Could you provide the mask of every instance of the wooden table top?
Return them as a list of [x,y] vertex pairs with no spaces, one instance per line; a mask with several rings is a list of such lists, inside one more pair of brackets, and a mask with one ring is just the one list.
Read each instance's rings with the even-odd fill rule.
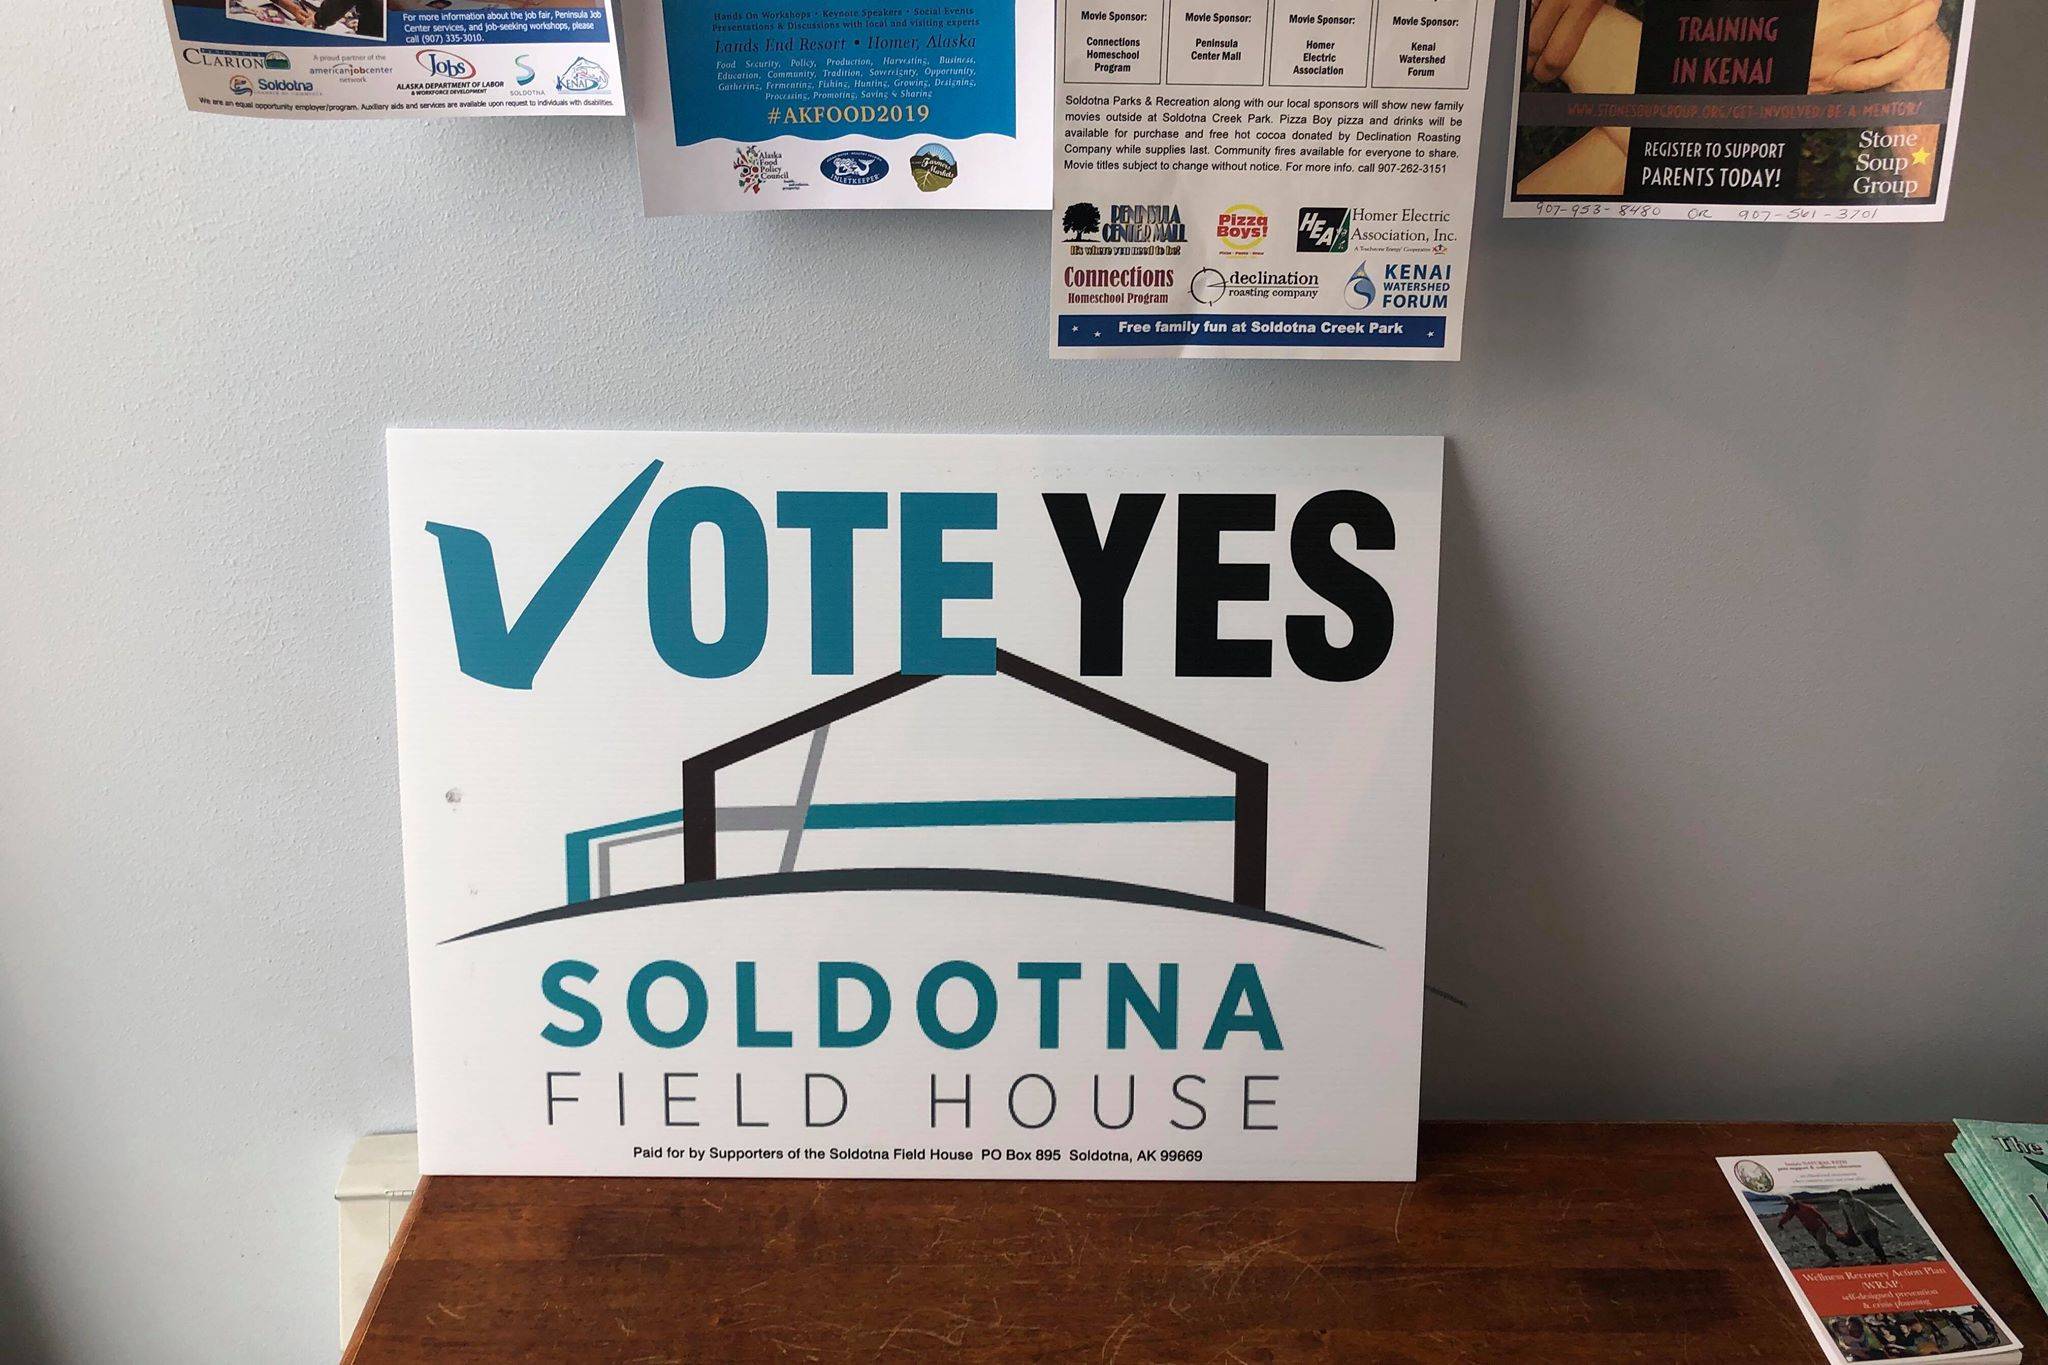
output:
[[553,1361],[672,1362],[923,1360],[1486,1362],[1817,1362],[1824,1360],[1713,1156],[1876,1149],[1888,1157],[1938,1237],[2038,1360],[2048,1360],[2048,1320],[1942,1156],[1953,1133],[1947,1125],[1579,1124],[1425,1124],[1415,1185],[491,1178],[433,1177],[422,1182],[345,1360],[356,1363]]

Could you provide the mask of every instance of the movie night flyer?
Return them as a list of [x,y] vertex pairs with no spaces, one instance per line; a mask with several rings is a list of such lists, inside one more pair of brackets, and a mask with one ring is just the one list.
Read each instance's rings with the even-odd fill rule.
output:
[[1976,0],[1524,0],[1506,213],[1511,217],[1609,217],[1703,221],[1879,222],[1938,221],[1944,218]]
[[1051,354],[1056,358],[1188,357],[1454,361],[1460,356],[1493,0],[1217,0],[1101,6],[1086,0],[1060,0],[1055,215],[1051,240]]

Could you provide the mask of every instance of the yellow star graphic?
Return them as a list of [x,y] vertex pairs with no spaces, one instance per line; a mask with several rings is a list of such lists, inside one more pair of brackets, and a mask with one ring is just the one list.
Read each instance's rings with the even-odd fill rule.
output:
[[1920,149],[1913,152],[1911,159],[1914,166],[1926,164],[1931,160],[1931,153],[1925,149]]

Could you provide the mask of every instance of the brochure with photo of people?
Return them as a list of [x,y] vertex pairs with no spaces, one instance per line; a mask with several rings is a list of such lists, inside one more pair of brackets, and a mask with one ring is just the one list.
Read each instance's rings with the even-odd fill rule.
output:
[[1517,93],[1508,170],[1507,217],[1596,217],[1680,221],[1847,222],[1941,221],[1945,214],[1976,0],[1522,0]]
[[2021,1348],[2013,1334],[1956,1266],[1879,1153],[1863,1152],[1718,1158],[1720,1166],[1830,1360],[1843,1363],[1926,1357],[2002,1363],[2019,1361]]

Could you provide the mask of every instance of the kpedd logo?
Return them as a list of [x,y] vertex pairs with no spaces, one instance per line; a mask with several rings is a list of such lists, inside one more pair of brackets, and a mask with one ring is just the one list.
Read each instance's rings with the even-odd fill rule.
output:
[[881,181],[889,173],[890,163],[877,153],[862,151],[850,151],[831,154],[821,162],[820,171],[827,179],[837,184],[849,186],[863,186]]
[[473,63],[458,54],[436,49],[426,49],[416,53],[416,61],[429,75],[446,80],[465,81],[475,79],[478,70]]
[[558,92],[573,94],[592,94],[601,92],[609,88],[610,78],[606,69],[584,57],[577,57],[556,80],[555,87]]

